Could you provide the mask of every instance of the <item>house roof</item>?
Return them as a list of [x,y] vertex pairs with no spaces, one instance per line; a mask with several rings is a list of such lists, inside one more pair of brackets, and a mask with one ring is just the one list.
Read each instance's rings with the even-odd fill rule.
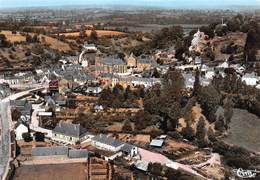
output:
[[84,149],[78,149],[80,150],[76,149],[72,149],[74,150],[69,150],[69,158],[87,158],[88,156],[88,151]]
[[100,143],[109,145],[114,147],[118,147],[124,144],[124,143],[120,141],[110,137],[108,137],[104,135],[100,134],[101,135],[98,135],[92,138],[92,141],[95,141]]
[[101,58],[100,63],[101,61],[101,64],[112,66],[113,65],[125,65],[125,63],[122,59],[118,58],[110,57],[103,57],[105,58]]
[[150,144],[150,146],[161,147],[162,147],[164,140],[160,139],[161,140],[153,139]]
[[247,73],[241,78],[251,78],[258,79],[258,78],[255,72],[251,72],[253,73]]
[[56,147],[36,147],[32,149],[32,156],[48,156],[63,155],[68,155],[68,147],[64,146],[58,146]]
[[127,144],[123,144],[125,145],[120,149],[125,152],[130,153],[131,151],[134,147],[133,145],[126,143]]
[[63,122],[59,122],[59,124],[57,124],[57,125],[53,130],[54,134],[55,133],[63,134],[67,136],[79,137],[83,135],[88,131],[79,124],[75,124]]
[[146,57],[142,58],[144,57],[140,57],[137,59],[137,63],[140,64],[146,64],[157,65],[157,64],[153,59]]
[[30,114],[32,109],[32,104],[26,100],[11,100],[10,102],[10,106],[17,109],[18,110],[24,115],[26,114]]

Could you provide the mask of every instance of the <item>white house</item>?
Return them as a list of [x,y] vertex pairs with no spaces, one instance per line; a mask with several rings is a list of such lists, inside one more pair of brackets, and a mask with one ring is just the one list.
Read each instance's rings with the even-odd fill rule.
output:
[[21,123],[22,124],[19,124],[15,130],[16,136],[16,140],[23,140],[22,134],[24,133],[28,133],[29,132],[28,127]]
[[215,71],[213,70],[209,70],[211,71],[207,71],[205,74],[205,78],[211,80],[213,79],[215,75]]
[[93,44],[86,44],[83,46],[84,50],[85,50],[89,52],[96,52],[97,50],[96,46]]
[[242,78],[242,82],[244,82],[247,84],[245,85],[256,86],[259,80],[259,77],[253,72],[251,73],[246,73]]
[[113,152],[117,152],[121,150],[121,149],[124,145],[125,143],[122,142],[113,138],[100,134],[101,135],[98,135],[92,138],[91,141],[92,146],[93,146],[100,149]]
[[222,63],[217,66],[218,69],[224,69],[229,68],[229,63],[228,65],[227,59],[226,61]]
[[88,87],[86,91],[86,93],[91,94],[100,94],[101,93],[103,89],[102,88],[98,86],[99,87]]

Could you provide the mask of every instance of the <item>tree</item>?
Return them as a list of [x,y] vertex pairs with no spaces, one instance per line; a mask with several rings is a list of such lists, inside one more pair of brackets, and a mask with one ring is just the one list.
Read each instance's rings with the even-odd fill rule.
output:
[[9,42],[4,34],[0,34],[0,47],[7,47],[7,48],[11,46],[11,43]]
[[149,163],[148,166],[148,171],[152,173],[153,175],[160,176],[162,175],[163,167],[160,163]]
[[225,117],[221,116],[219,118],[215,123],[215,129],[221,132],[224,130],[225,126],[224,118]]
[[128,132],[132,131],[132,127],[131,123],[129,119],[127,119],[124,123],[123,127],[122,128],[123,133],[124,132]]
[[181,133],[185,139],[190,140],[188,141],[193,141],[195,136],[194,134],[194,130],[190,126],[188,123],[186,127],[182,129]]
[[218,24],[220,25],[217,25],[215,29],[215,34],[216,32],[217,36],[222,36],[226,35],[228,31],[228,27],[224,25]]
[[29,132],[27,133],[23,133],[22,136],[25,142],[29,142],[32,141],[32,137],[30,133]]
[[198,92],[199,92],[200,84],[200,72],[198,69],[196,70],[195,79],[193,91],[193,96],[197,96]]
[[87,36],[87,35],[84,29],[80,31],[79,36],[81,39],[85,39]]
[[205,121],[203,117],[200,117],[200,118],[197,124],[196,137],[198,139],[205,139],[206,132],[205,125]]
[[97,40],[98,38],[97,32],[94,30],[92,30],[90,36],[91,39],[93,40]]
[[213,127],[209,127],[208,132],[208,139],[212,142],[216,141],[215,133],[214,132],[212,128]]
[[139,111],[131,118],[135,123],[135,130],[142,130],[151,125],[152,125],[152,117],[150,113],[146,111]]
[[160,78],[161,75],[160,74],[157,69],[158,68],[154,68],[153,73],[153,75],[152,76],[156,78]]
[[175,43],[179,40],[183,39],[184,34],[183,29],[182,27],[178,26],[174,26],[165,28],[161,29],[161,31],[157,32],[154,36],[150,45],[153,48],[164,48],[168,46],[171,44]]
[[34,133],[35,141],[40,142],[44,142],[45,137],[44,133],[38,132],[36,132]]
[[169,130],[174,130],[177,126],[181,113],[181,103],[182,95],[181,93],[184,86],[184,79],[182,75],[179,71],[173,70],[171,69],[165,74],[163,78],[162,87],[157,85],[157,86],[152,87],[146,94],[144,100],[144,109],[152,114],[160,116],[163,120],[162,121],[161,128],[166,132]]
[[214,29],[209,26],[202,26],[201,28],[200,26],[200,31],[205,33],[209,38],[214,38],[215,35],[214,30]]
[[226,130],[228,126],[228,125],[230,122],[233,115],[233,102],[231,98],[226,98],[224,102],[224,115],[226,123]]
[[35,34],[34,36],[33,34],[32,41],[34,43],[40,42],[39,41],[39,39],[37,34]]
[[215,113],[220,103],[221,97],[220,93],[211,85],[205,87],[201,87],[197,97],[199,104],[200,104],[203,111],[203,113],[207,118],[210,122],[214,122],[216,120],[215,117]]
[[21,113],[19,110],[15,108],[16,109],[12,109],[12,120],[14,121],[18,121],[20,118],[22,114]]
[[204,118],[200,117],[199,121],[197,125],[197,129],[196,134],[197,142],[199,147],[202,148],[206,147],[208,143],[207,142],[205,138],[206,132],[205,126],[205,122]]
[[28,43],[32,43],[33,42],[32,37],[31,35],[27,34],[26,35],[26,42]]

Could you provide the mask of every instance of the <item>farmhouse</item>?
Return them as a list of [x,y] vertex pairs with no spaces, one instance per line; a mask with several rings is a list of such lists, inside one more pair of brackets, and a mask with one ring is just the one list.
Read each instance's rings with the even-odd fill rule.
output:
[[52,139],[58,141],[63,142],[69,144],[76,144],[76,142],[78,142],[86,136],[87,136],[87,130],[84,128],[79,124],[75,124],[63,122],[61,122],[53,129],[52,134]]
[[252,86],[256,86],[259,80],[259,78],[254,72],[252,73],[246,73],[242,78],[242,82],[244,82],[248,85]]
[[91,139],[91,143],[93,146],[103,150],[115,152],[121,151],[120,150],[124,145],[124,143],[113,138],[105,136],[101,134],[96,136]]
[[28,127],[25,125],[21,123],[16,127],[15,132],[16,136],[16,140],[23,140],[22,134],[24,133],[28,133],[29,131],[28,132]]

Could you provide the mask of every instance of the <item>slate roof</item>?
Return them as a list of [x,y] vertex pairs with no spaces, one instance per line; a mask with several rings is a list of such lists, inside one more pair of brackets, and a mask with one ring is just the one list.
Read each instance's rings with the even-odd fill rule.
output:
[[86,133],[88,131],[79,124],[74,124],[70,123],[60,122],[53,130],[54,133],[57,133],[62,134],[67,136],[80,137]]
[[69,150],[69,158],[87,158],[88,156],[88,151],[84,149],[76,150],[78,149],[72,149],[74,150]]
[[150,64],[154,66],[158,65],[157,64],[154,60],[148,57],[140,57],[137,59],[137,63],[140,64]]
[[62,77],[67,80],[72,80],[77,79],[79,81],[90,81],[95,80],[95,78],[87,73],[86,73],[82,71],[81,70],[81,66],[75,65],[71,65],[67,66],[63,66],[63,69],[59,68],[54,70],[56,74]]
[[30,115],[31,113],[32,108],[32,104],[26,100],[11,100],[10,102],[10,106],[17,109],[18,110],[24,115]]
[[127,143],[125,144],[124,145],[121,149],[123,152],[131,153],[131,150],[135,147],[132,145]]
[[36,147],[32,149],[32,156],[49,156],[62,155],[66,155],[67,157],[68,153],[68,147],[64,146],[58,146],[56,147]]
[[101,61],[101,64],[112,66],[113,65],[124,65],[125,63],[122,59],[118,58],[110,57],[103,57],[105,58],[101,58],[100,63]]
[[98,135],[92,138],[92,141],[95,141],[100,143],[109,145],[114,147],[118,147],[124,144],[124,143],[120,141],[110,137],[108,137],[104,135],[100,134],[101,135]]

